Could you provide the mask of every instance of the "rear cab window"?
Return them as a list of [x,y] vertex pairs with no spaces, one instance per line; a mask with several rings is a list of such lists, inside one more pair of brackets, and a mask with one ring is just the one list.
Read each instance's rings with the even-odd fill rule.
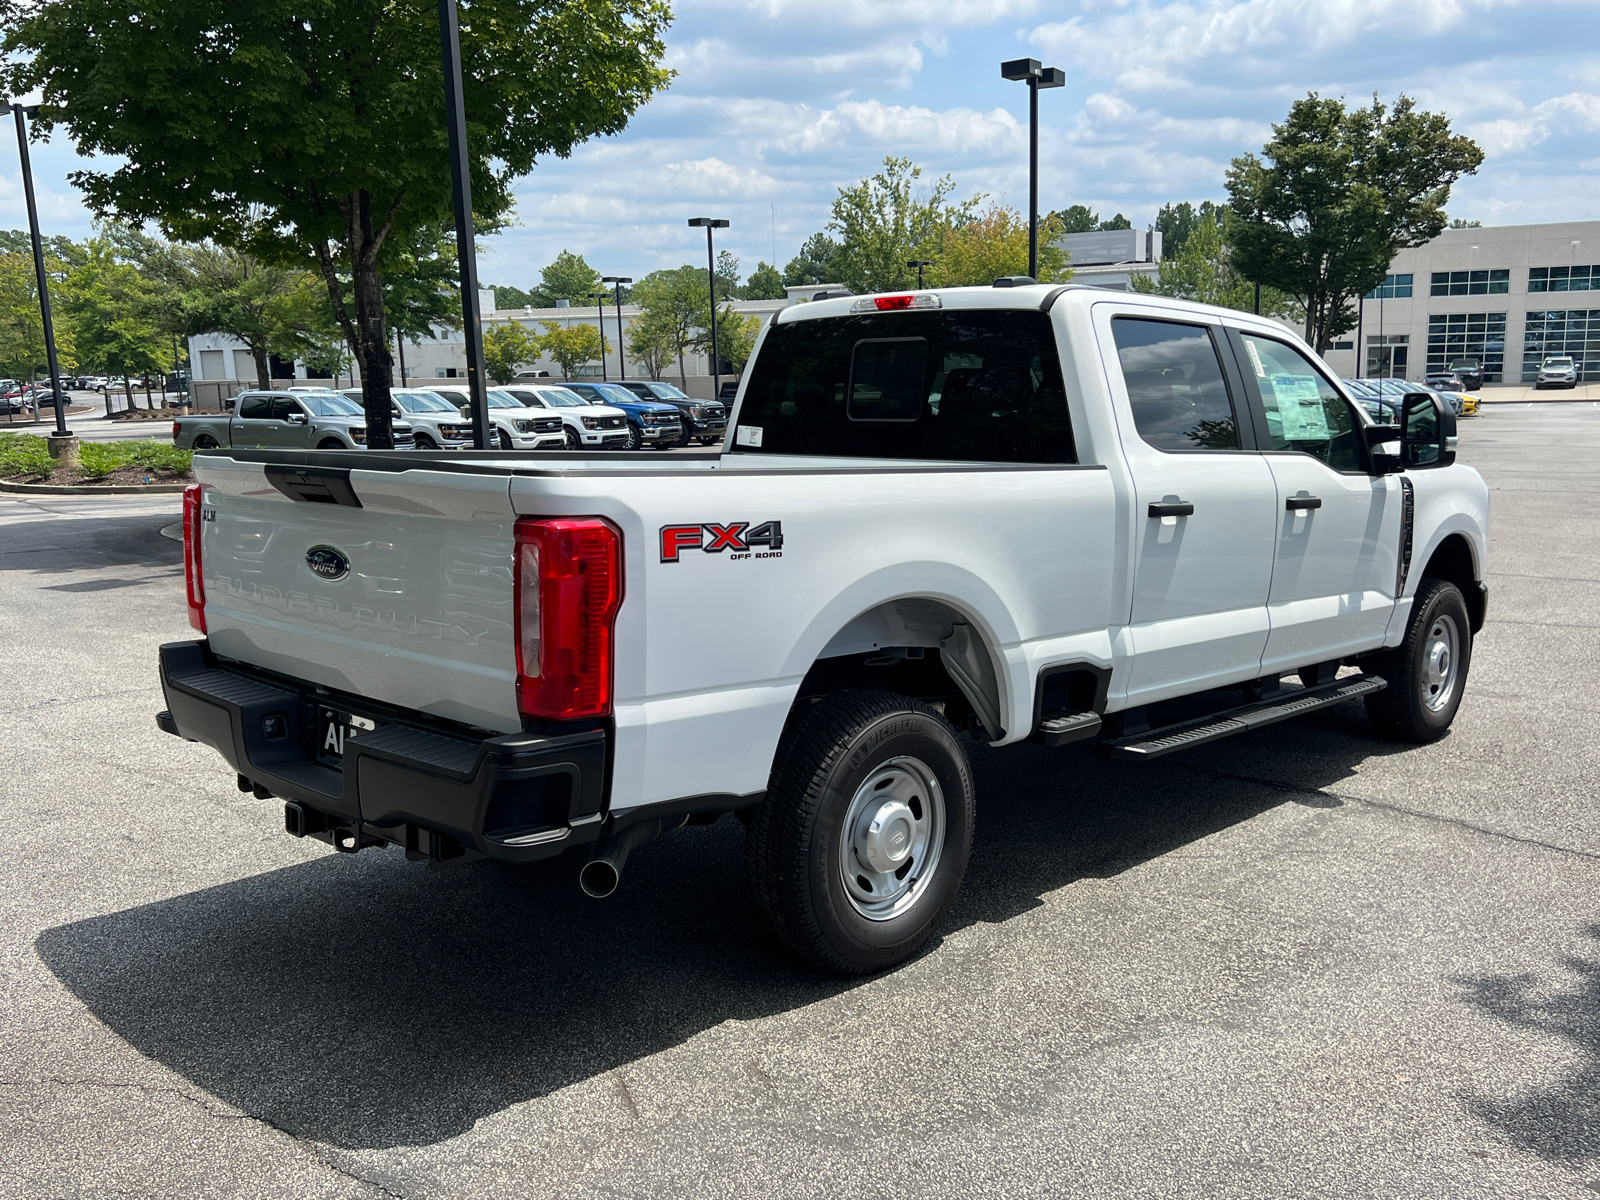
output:
[[955,310],[855,314],[775,324],[768,332],[747,383],[732,452],[914,460],[1051,464],[1077,461],[1053,327],[1047,314],[1029,310]]

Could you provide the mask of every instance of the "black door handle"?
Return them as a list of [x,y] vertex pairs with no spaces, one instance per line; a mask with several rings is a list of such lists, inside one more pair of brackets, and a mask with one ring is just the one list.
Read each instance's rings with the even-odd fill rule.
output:
[[1287,497],[1286,504],[1287,511],[1305,511],[1319,509],[1322,505],[1322,500],[1316,497],[1302,496]]
[[1150,518],[1174,517],[1194,515],[1194,503],[1181,501],[1171,502],[1163,502],[1151,502],[1148,507],[1148,514]]

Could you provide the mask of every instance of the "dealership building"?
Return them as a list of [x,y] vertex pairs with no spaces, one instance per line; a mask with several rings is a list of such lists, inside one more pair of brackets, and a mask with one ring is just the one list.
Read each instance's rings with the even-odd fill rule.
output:
[[1360,324],[1324,356],[1340,375],[1355,375],[1357,337],[1365,352],[1361,376],[1391,375],[1416,380],[1469,358],[1481,362],[1485,383],[1532,384],[1542,360],[1552,355],[1569,355],[1580,364],[1582,381],[1600,381],[1600,221],[1577,222],[1451,229],[1422,246],[1399,252],[1384,283],[1360,302]]

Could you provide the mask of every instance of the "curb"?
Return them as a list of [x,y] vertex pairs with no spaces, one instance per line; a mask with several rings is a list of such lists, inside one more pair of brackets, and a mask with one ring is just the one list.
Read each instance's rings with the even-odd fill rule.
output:
[[44,495],[94,495],[161,494],[181,494],[187,485],[183,483],[171,483],[140,485],[57,485],[16,483],[0,480],[0,492],[8,492]]

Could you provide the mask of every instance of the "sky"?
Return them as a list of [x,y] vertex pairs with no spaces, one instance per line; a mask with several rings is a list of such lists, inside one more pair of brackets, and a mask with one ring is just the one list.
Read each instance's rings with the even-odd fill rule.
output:
[[[1259,149],[1294,99],[1313,91],[1359,103],[1406,93],[1475,138],[1488,155],[1478,174],[1456,186],[1449,213],[1491,225],[1593,218],[1600,215],[1600,12],[1593,0],[821,0],[677,0],[666,60],[677,76],[619,135],[586,143],[567,160],[545,159],[516,188],[519,224],[486,241],[479,268],[483,282],[527,287],[562,248],[580,253],[601,273],[638,277],[652,269],[704,262],[704,234],[684,221],[702,215],[730,219],[717,244],[739,255],[745,275],[761,260],[787,263],[807,236],[825,227],[837,189],[873,173],[890,154],[912,158],[928,183],[949,173],[961,198],[977,193],[1023,208],[1027,197],[1027,88],[1000,79],[999,62],[1029,56],[1065,70],[1067,86],[1040,94],[1040,209],[1084,203],[1107,217],[1120,210],[1142,228],[1165,202],[1221,200],[1229,160]],[[66,177],[78,160],[61,136],[33,152],[44,232],[86,237],[91,221]],[[0,219],[11,228],[26,225],[14,142],[1,138]]]

